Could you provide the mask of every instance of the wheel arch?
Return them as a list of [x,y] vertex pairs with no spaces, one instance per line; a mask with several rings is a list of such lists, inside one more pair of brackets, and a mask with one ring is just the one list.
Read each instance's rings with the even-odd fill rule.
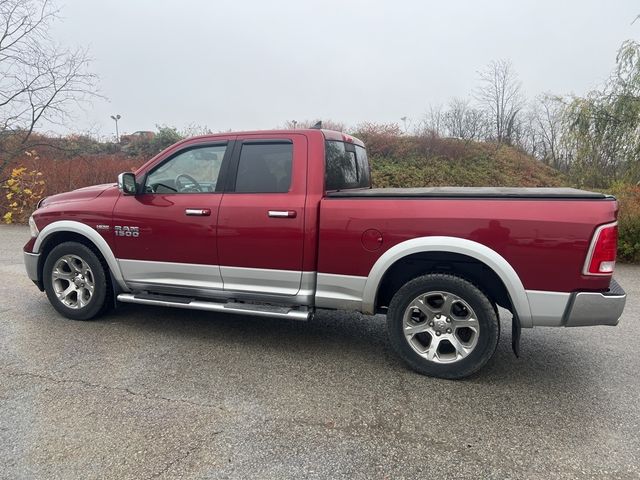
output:
[[[362,308],[364,313],[373,314],[376,310],[381,289],[387,286],[388,274],[402,266],[404,262],[417,259],[435,262],[455,262],[475,264],[486,267],[489,281],[489,285],[478,285],[481,289],[488,290],[493,297],[505,302],[500,298],[502,288],[506,293],[513,313],[523,328],[531,326],[531,313],[525,289],[519,277],[507,260],[494,250],[477,242],[456,237],[439,236],[414,238],[400,243],[389,249],[376,261],[367,278],[363,294]],[[422,273],[428,273],[417,268],[412,278]],[[498,279],[501,285],[491,285],[491,281]],[[405,272],[408,281],[412,272]],[[467,278],[470,275],[461,275]],[[432,271],[443,271],[437,269]]]
[[107,265],[113,281],[116,282],[119,288],[125,291],[130,291],[126,285],[117,261],[109,245],[103,237],[96,231],[87,225],[80,222],[74,221],[63,220],[53,222],[46,226],[39,234],[33,248],[33,253],[40,253],[40,259],[38,263],[38,273],[39,279],[42,279],[42,273],[45,261],[48,254],[55,246],[67,241],[74,241],[81,243],[94,250],[103,258]]

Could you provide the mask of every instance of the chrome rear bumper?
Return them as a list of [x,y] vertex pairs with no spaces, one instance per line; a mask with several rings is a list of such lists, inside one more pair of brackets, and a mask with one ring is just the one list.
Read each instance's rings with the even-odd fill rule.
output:
[[568,327],[584,326],[605,325],[613,326],[617,325],[625,307],[626,299],[626,293],[616,281],[612,278],[609,290],[603,293],[597,292],[581,292],[573,293],[568,304],[563,324]]
[[612,278],[609,288],[606,292],[570,292],[532,291],[527,291],[528,300],[531,310],[533,327],[542,326],[560,327],[565,326],[569,327],[584,326],[607,325],[613,326],[617,325],[624,309],[626,301],[626,294],[616,281]]

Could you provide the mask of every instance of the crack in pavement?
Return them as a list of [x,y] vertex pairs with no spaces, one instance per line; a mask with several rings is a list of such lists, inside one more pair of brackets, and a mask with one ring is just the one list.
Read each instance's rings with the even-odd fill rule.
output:
[[[140,396],[146,399],[153,400],[161,400],[172,403],[181,403],[199,407],[210,408],[226,412],[227,410],[222,406],[196,402],[157,395],[153,395],[143,392],[137,392],[125,387],[115,387],[89,382],[79,379],[61,379],[33,372],[19,372],[0,369],[0,375],[11,377],[25,377],[34,378],[51,382],[57,384],[76,384],[91,388],[98,388],[122,392],[126,393],[133,396]],[[210,437],[209,435],[204,435],[202,439],[184,453],[175,458],[169,462],[160,470],[145,478],[149,480],[158,478],[164,475],[173,467],[186,459],[192,454],[202,448]],[[223,432],[223,430],[215,430],[211,435],[214,436]]]
[[183,455],[177,457],[171,461],[166,464],[161,470],[148,476],[145,480],[149,480],[158,478],[163,475],[172,467],[177,464],[178,464],[187,458],[195,451],[196,451],[203,447],[204,441],[197,444],[194,448],[190,449]]
[[91,388],[98,388],[115,391],[123,392],[133,396],[142,397],[149,400],[161,400],[172,403],[181,403],[197,407],[210,408],[225,412],[229,412],[225,407],[208,403],[195,402],[179,398],[175,398],[158,395],[154,395],[144,392],[138,392],[126,387],[115,387],[86,381],[79,379],[61,379],[41,374],[30,372],[15,372],[0,369],[0,375],[12,377],[29,377],[49,381],[58,384],[76,384]]
[[[160,471],[156,472],[145,478],[145,480],[150,480],[158,478],[165,474],[172,467],[178,464],[183,461],[187,458],[193,453],[201,449],[209,438],[206,434],[201,440],[202,441],[196,443],[195,445],[182,455],[177,457],[166,464]],[[215,436],[223,432],[222,430],[212,432],[212,435]]]

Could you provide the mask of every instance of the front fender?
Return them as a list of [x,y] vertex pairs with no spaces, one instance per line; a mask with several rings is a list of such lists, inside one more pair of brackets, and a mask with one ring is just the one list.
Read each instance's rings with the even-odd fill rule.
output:
[[80,235],[92,242],[102,255],[106,262],[113,278],[121,289],[126,292],[130,291],[125,282],[121,271],[115,256],[109,245],[103,237],[95,230],[83,223],[75,221],[65,220],[55,221],[47,225],[39,234],[35,241],[33,248],[33,253],[39,254],[47,239],[53,234],[59,232],[72,232]]

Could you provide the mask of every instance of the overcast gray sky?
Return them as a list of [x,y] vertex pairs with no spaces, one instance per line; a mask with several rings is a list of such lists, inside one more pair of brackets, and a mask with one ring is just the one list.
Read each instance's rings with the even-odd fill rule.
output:
[[206,125],[213,130],[273,128],[289,120],[327,118],[353,125],[363,121],[398,122],[403,115],[417,122],[431,104],[445,104],[451,96],[468,96],[477,84],[477,71],[494,59],[511,59],[529,98],[543,92],[583,94],[603,81],[613,67],[617,48],[626,38],[640,39],[640,22],[631,23],[640,12],[638,0],[580,1],[502,0],[470,1],[317,1],[93,0],[61,0],[62,17],[53,30],[55,39],[69,46],[87,46],[94,60],[92,68],[100,77],[100,90],[109,100],[98,100],[85,112],[78,112],[74,131],[97,128],[102,135],[113,134],[112,114],[122,114],[121,131],[150,130],[160,123],[183,128],[190,124]]

